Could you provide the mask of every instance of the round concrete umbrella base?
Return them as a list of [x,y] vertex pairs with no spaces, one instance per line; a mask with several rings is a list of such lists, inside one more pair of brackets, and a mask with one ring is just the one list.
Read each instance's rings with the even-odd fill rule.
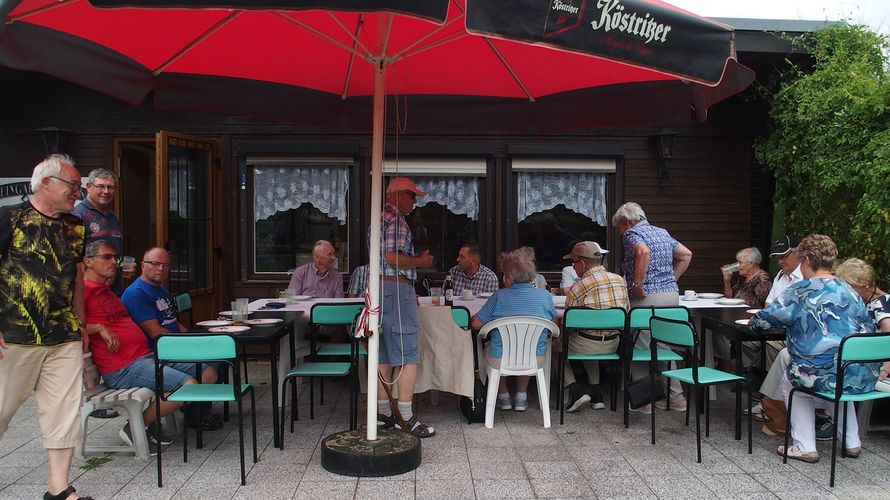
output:
[[343,431],[328,436],[321,442],[321,462],[324,469],[330,472],[347,476],[370,477],[392,476],[408,472],[417,468],[421,462],[421,446],[420,439],[408,433],[395,429],[378,430],[378,440],[368,442],[365,430]]

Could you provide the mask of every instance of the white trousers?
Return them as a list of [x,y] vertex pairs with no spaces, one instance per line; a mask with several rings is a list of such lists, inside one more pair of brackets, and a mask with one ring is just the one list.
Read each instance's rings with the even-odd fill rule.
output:
[[[817,401],[823,401],[801,392],[794,392],[794,403],[791,410],[791,436],[795,445],[803,452],[817,452],[815,434],[815,410]],[[849,403],[847,411],[846,444],[847,449],[860,447],[861,443],[859,435],[858,422],[856,417],[854,404]],[[790,392],[793,387],[785,372],[782,377],[781,386],[786,406],[788,406]],[[838,428],[838,437],[840,441],[842,431],[841,427],[843,419],[833,415],[834,409],[833,404],[829,405],[828,412],[834,419]],[[843,412],[843,403],[840,408]]]

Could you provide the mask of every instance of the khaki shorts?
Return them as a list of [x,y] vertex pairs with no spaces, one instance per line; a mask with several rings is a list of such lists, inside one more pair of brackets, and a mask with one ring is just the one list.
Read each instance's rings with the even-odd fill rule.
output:
[[0,433],[1,440],[14,414],[34,391],[36,398],[39,422],[44,440],[44,448],[51,449],[73,448],[82,443],[83,437],[80,415],[82,396],[83,359],[82,342],[77,341],[53,346],[30,346],[9,344],[0,361]]

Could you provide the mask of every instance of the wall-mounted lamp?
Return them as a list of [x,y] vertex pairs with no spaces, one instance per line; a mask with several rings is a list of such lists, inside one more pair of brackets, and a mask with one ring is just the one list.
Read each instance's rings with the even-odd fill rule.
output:
[[69,131],[59,127],[51,126],[36,129],[41,134],[46,155],[57,153],[62,153],[66,152],[67,143],[70,135]]
[[678,133],[670,131],[663,131],[656,135],[656,152],[659,159],[658,176],[659,181],[662,186],[669,185],[671,181],[670,172],[670,163],[674,154],[674,140]]

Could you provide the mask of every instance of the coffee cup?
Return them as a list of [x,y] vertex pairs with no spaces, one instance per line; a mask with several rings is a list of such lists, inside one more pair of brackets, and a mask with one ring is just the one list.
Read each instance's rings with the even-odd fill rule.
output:
[[461,295],[462,298],[466,299],[470,299],[473,297],[473,293],[471,289],[464,289]]
[[121,258],[121,269],[123,277],[130,279],[134,277],[135,273],[136,267],[135,257],[131,256],[125,256]]
[[692,290],[686,290],[684,293],[684,298],[687,300],[697,300],[698,296],[696,292]]

